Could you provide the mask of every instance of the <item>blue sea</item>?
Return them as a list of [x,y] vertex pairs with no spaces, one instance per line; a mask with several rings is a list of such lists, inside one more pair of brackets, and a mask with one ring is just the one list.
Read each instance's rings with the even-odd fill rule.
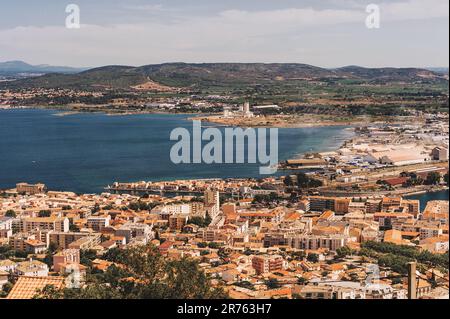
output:
[[[197,178],[267,177],[259,174],[259,164],[173,164],[170,160],[170,150],[175,142],[170,141],[170,133],[175,128],[182,127],[192,131],[192,122],[187,119],[187,115],[156,114],[115,116],[97,113],[84,113],[65,115],[55,110],[29,109],[17,109],[13,110],[0,110],[0,189],[11,188],[18,182],[45,183],[49,189],[72,191],[82,193],[102,192],[104,187],[116,181],[126,182],[167,180]],[[279,160],[285,160],[302,153],[314,151],[326,151],[335,149],[354,133],[344,127],[318,127],[316,128],[299,128],[279,129]]]
[[421,211],[423,211],[427,205],[428,201],[443,200],[448,201],[449,199],[449,190],[442,190],[444,191],[426,193],[410,196],[407,198],[410,199],[420,200]]

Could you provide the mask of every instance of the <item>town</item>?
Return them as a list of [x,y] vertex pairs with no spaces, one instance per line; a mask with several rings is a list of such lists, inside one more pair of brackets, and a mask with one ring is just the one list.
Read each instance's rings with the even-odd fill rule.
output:
[[[118,263],[111,258],[111,251],[124,250],[147,245],[155,246],[159,254],[170,260],[191,259],[197,261],[200,268],[210,279],[213,285],[221,288],[231,298],[244,299],[248,298],[401,299],[408,297],[408,285],[415,285],[414,298],[448,298],[448,201],[429,201],[423,211],[419,201],[396,196],[373,195],[369,197],[338,197],[285,193],[288,188],[281,192],[257,192],[260,184],[278,184],[277,179],[260,181],[210,181],[159,183],[140,185],[150,189],[194,192],[198,194],[177,194],[167,197],[162,193],[145,192],[140,195],[123,192],[107,192],[97,195],[48,190],[44,184],[19,183],[14,189],[5,190],[0,197],[0,284],[3,296],[9,298],[32,298],[49,285],[57,287],[72,287],[75,270],[78,285],[88,285],[87,279],[91,273],[106,272]],[[417,267],[418,273],[408,271],[412,266]],[[124,186],[117,183],[113,188],[120,189]],[[236,196],[222,196],[236,192]]]

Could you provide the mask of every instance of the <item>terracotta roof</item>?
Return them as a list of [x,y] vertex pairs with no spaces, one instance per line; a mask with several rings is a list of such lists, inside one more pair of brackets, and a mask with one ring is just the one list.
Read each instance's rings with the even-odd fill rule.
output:
[[32,299],[36,295],[39,290],[41,290],[47,286],[52,285],[57,289],[63,288],[64,284],[64,277],[32,277],[24,276],[19,278],[6,299]]

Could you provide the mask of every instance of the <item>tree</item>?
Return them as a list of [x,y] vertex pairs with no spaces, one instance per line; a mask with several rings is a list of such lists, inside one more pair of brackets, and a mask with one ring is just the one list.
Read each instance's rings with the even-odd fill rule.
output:
[[51,215],[51,211],[49,210],[42,210],[38,213],[38,217],[50,217]]
[[291,187],[289,186],[294,186],[294,182],[291,176],[289,175],[284,178],[284,183],[285,185]]
[[444,180],[447,186],[449,186],[449,173],[446,173],[444,176]]
[[208,242],[208,247],[212,249],[219,249],[220,247],[220,245],[218,243],[214,242],[210,242],[209,244]]
[[70,223],[69,228],[70,231],[73,232],[79,232],[80,230],[77,225],[76,225],[72,223]]
[[277,289],[281,287],[281,285],[277,279],[275,278],[271,278],[265,281],[265,285],[270,289]]
[[190,218],[188,222],[191,224],[193,224],[203,228],[209,226],[212,220],[209,214],[206,214],[205,218],[199,216],[195,216],[191,218]]
[[341,247],[336,250],[336,256],[338,259],[342,259],[352,254],[352,250],[349,247],[345,246],[343,247]]
[[7,210],[5,214],[5,217],[9,217],[14,218],[17,216],[16,212],[13,210]]
[[428,185],[436,185],[440,184],[441,180],[441,175],[437,172],[430,172],[427,176],[426,181],[425,179],[425,184]]
[[104,274],[97,274],[94,279],[89,275],[84,288],[59,290],[49,289],[44,289],[37,294],[36,299],[56,299],[61,298],[61,293],[65,299],[219,299],[228,297],[223,289],[212,286],[208,277],[199,267],[197,261],[186,258],[179,260],[169,260],[163,257],[154,245],[128,247],[108,256],[114,264],[108,268]]
[[4,297],[6,297],[13,287],[13,284],[9,282],[8,282],[4,284],[2,288],[2,292],[4,295]]
[[319,255],[314,253],[310,253],[309,255],[308,253],[307,259],[309,262],[316,263],[319,261]]
[[305,189],[311,188],[315,188],[323,186],[323,184],[321,181],[310,177],[304,173],[298,173],[297,176],[297,183],[299,188],[307,188]]

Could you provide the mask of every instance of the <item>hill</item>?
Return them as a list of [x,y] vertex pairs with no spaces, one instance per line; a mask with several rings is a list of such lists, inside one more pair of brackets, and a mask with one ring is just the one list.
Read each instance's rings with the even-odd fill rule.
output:
[[22,61],[8,61],[6,62],[0,62],[0,75],[7,76],[12,76],[22,74],[30,74],[39,75],[51,73],[77,73],[86,70],[86,69],[61,66],[39,65],[33,65],[26,63]]
[[92,69],[74,74],[47,74],[39,77],[22,79],[1,84],[0,87],[21,88],[41,87],[48,88],[97,89],[101,88],[120,89],[128,89],[150,83],[167,87],[186,88],[236,87],[254,85],[277,84],[295,81],[325,81],[352,80],[373,83],[406,82],[410,83],[417,82],[433,82],[449,81],[444,75],[429,70],[410,68],[384,68],[376,69],[353,66],[335,69],[327,69],[304,64],[271,64],[249,63],[211,63],[199,64],[177,63],[166,63],[168,64],[148,65],[139,67],[121,66],[108,66]]

